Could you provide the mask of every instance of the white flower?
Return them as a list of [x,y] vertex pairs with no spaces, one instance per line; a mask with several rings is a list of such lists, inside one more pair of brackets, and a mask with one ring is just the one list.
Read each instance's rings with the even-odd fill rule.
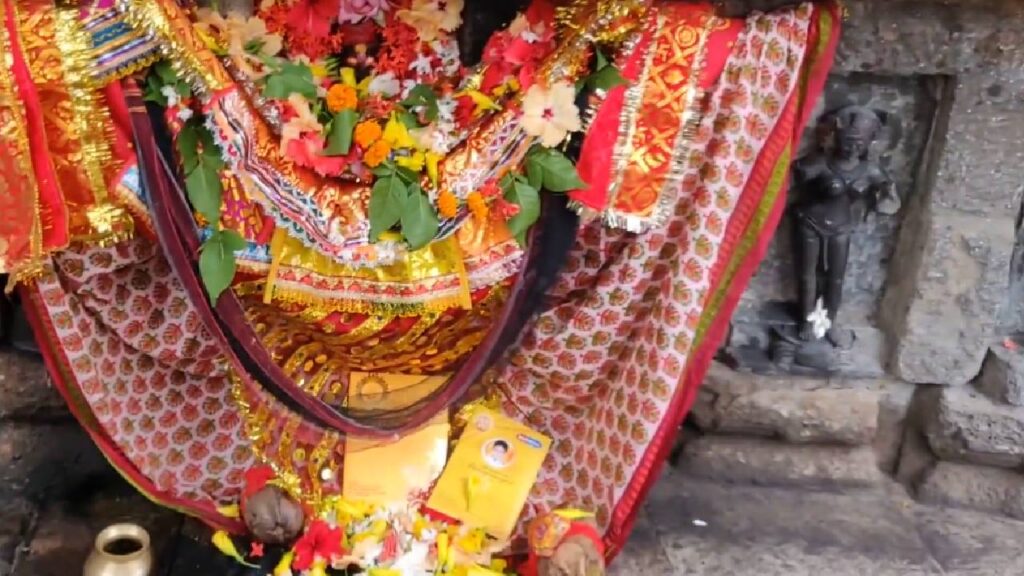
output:
[[816,303],[815,309],[806,319],[811,325],[814,334],[817,339],[824,337],[827,332],[831,327],[831,321],[828,316],[828,310],[823,306],[823,301],[820,297]]
[[176,106],[180,103],[180,98],[178,93],[174,86],[166,85],[161,88],[161,94],[166,98],[168,107]]
[[178,110],[177,114],[177,118],[184,122],[186,122],[193,117],[194,113],[192,109],[187,107],[183,107]]
[[416,87],[419,83],[414,79],[407,79],[402,82],[401,95],[403,99],[407,98],[412,89]]
[[521,126],[527,134],[539,138],[542,145],[546,147],[555,147],[565,139],[569,133],[581,130],[582,126],[578,108],[575,103],[576,92],[574,86],[566,82],[557,82],[548,87],[538,84],[531,85],[524,98],[522,108]]
[[424,54],[420,54],[414,61],[410,63],[410,69],[418,74],[425,76],[431,74],[433,70],[433,66],[431,58]]
[[541,39],[538,35],[531,30],[526,30],[519,36],[528,43],[532,44],[537,42]]
[[454,128],[455,118],[455,114],[457,107],[457,101],[450,96],[442,96],[437,100],[438,110],[437,122],[440,124],[452,125]]
[[387,72],[373,77],[368,86],[368,92],[371,94],[377,94],[389,98],[394,96],[400,92],[402,88],[401,83],[392,72]]

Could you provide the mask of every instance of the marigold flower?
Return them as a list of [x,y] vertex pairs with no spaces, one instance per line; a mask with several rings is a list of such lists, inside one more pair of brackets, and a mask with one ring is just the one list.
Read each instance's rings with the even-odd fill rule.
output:
[[443,190],[438,194],[437,201],[437,206],[439,215],[447,219],[454,218],[458,212],[458,199],[450,190]]
[[383,133],[382,129],[378,123],[371,120],[367,120],[356,125],[354,132],[354,140],[358,146],[364,150],[368,148],[375,142],[380,139]]
[[357,93],[354,87],[339,83],[332,86],[328,91],[326,101],[329,112],[336,113],[348,109],[355,109],[358,103]]
[[391,147],[385,140],[378,140],[371,145],[366,151],[363,157],[363,163],[372,168],[378,166],[388,158],[391,152]]
[[475,220],[479,223],[486,221],[489,211],[487,204],[483,196],[480,192],[474,191],[467,196],[467,205]]

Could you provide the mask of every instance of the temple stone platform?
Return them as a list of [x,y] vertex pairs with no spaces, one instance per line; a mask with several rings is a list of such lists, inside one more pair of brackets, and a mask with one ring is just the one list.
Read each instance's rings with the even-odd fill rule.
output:
[[[611,576],[800,576],[804,575],[857,576],[977,575],[994,576],[1024,574],[1024,557],[1020,553],[1020,542],[1024,540],[1024,521],[954,508],[917,504],[893,483],[875,490],[834,491],[820,487],[785,488],[712,482],[695,478],[675,469],[667,469],[646,503],[629,544],[610,570]],[[265,572],[238,567],[208,545],[209,531],[192,521],[150,504],[121,481],[109,476],[97,476],[79,488],[74,504],[66,500],[47,502],[35,507],[5,508],[0,516],[0,576],[73,576],[79,573],[96,531],[111,523],[126,520],[142,524],[151,532],[158,560],[154,576],[262,576]]]

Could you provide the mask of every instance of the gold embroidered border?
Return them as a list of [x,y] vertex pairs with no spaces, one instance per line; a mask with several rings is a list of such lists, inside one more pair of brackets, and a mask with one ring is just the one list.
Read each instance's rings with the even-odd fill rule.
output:
[[[5,291],[9,293],[16,284],[36,278],[44,272],[44,259],[42,243],[42,223],[40,217],[39,191],[31,161],[30,151],[22,100],[15,85],[12,69],[14,55],[13,46],[6,23],[9,8],[4,0],[0,0],[0,56],[4,57],[0,65],[0,110],[7,109],[7,114],[0,113],[0,138],[7,140],[14,149],[12,170],[16,170],[21,182],[5,182],[11,188],[4,194],[26,193],[31,195],[31,199],[30,214],[0,214],[0,218],[31,218],[28,242],[28,253],[14,261],[7,261],[0,257],[0,271],[6,269],[11,274]],[[5,245],[0,246],[5,252],[10,249],[7,238],[0,238]]]
[[102,246],[122,241],[134,235],[134,222],[125,209],[110,202],[103,168],[114,159],[108,142],[113,138],[111,118],[99,101],[97,92],[92,88],[88,71],[92,60],[91,45],[88,35],[81,26],[77,4],[58,8],[55,16],[56,34],[55,39],[60,48],[65,77],[73,111],[75,128],[79,138],[83,167],[95,204],[87,210],[87,216],[93,233],[85,240]]
[[[706,54],[707,39],[713,30],[725,22],[687,6],[662,6],[640,82],[628,91],[622,113],[619,137],[613,157],[615,169],[614,182],[610,189],[609,207],[604,214],[605,222],[610,226],[637,233],[663,224],[674,206],[685,160],[685,150],[695,135],[700,120],[703,91],[698,87]],[[686,85],[681,94],[667,85],[676,83],[680,77],[686,78]],[[652,118],[644,121],[643,129],[636,128],[641,115],[648,115]],[[670,123],[655,122],[658,116]]]

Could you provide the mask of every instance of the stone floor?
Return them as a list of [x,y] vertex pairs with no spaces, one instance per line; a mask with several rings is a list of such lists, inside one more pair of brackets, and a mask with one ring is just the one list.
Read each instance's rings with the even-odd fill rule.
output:
[[[1024,574],[1024,523],[968,511],[927,507],[916,504],[898,490],[845,493],[812,492],[754,486],[720,485],[688,478],[670,470],[652,492],[630,542],[611,570],[612,576],[722,576],[828,575],[832,576],[1013,575]],[[0,576],[72,576],[79,573],[94,534],[103,526],[117,520],[130,519],[146,526],[152,532],[161,562],[156,576],[255,576],[256,572],[241,570],[209,548],[203,529],[171,512],[155,508],[124,485],[104,477],[102,486],[85,489],[76,506],[50,506],[38,511],[15,503],[4,504],[0,529]]]

